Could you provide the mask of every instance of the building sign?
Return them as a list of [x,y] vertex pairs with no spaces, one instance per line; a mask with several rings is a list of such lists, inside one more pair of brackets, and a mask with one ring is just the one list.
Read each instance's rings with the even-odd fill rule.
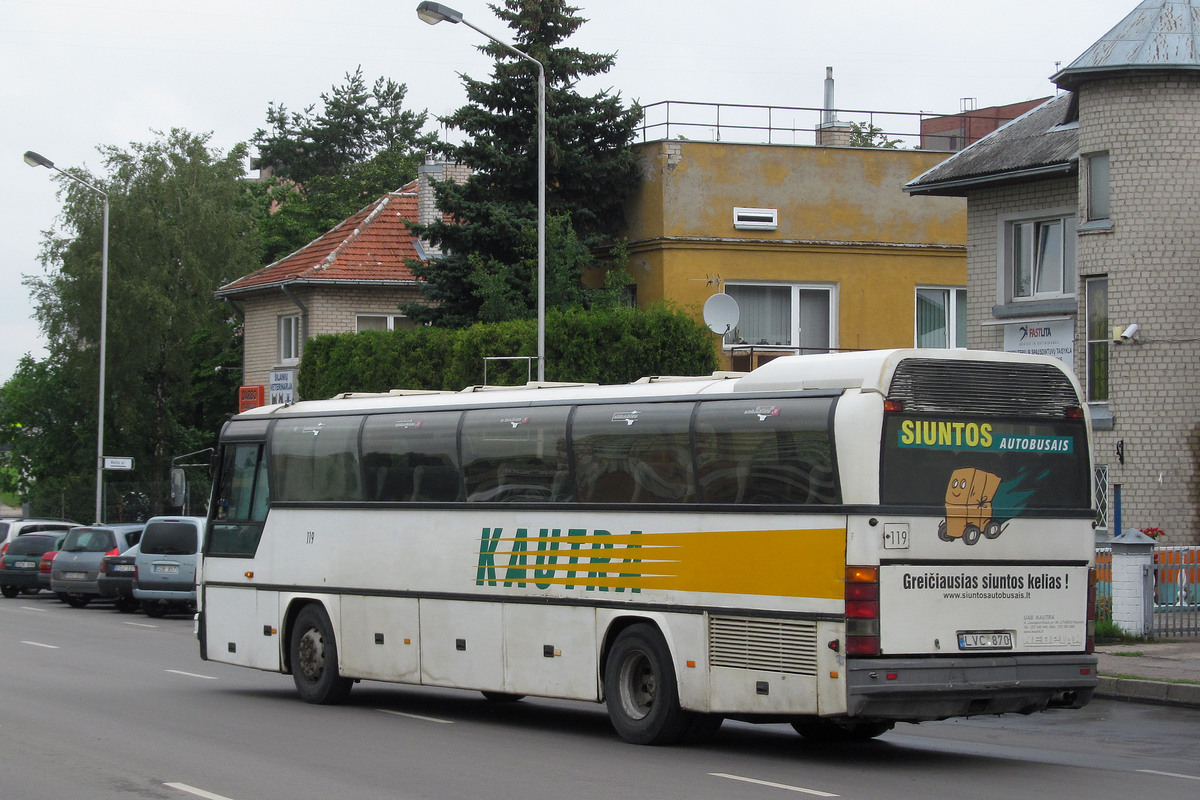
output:
[[295,401],[295,387],[297,370],[293,369],[271,370],[270,376],[269,399],[270,404],[288,403]]
[[1050,356],[1063,362],[1068,369],[1074,370],[1073,356],[1074,352],[1074,320],[1069,318],[1044,321],[1028,321],[1006,324],[1004,328],[1004,351],[1009,352]]
[[265,387],[261,385],[241,385],[238,391],[238,411],[239,413],[265,405]]

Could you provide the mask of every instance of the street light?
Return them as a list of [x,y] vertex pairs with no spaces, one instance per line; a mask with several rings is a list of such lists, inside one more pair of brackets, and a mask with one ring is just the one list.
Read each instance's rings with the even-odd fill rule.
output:
[[74,175],[56,167],[52,161],[33,151],[25,151],[24,160],[31,167],[45,167],[61,174],[101,196],[103,200],[102,265],[99,373],[96,474],[95,519],[96,524],[101,523],[103,482],[104,450],[105,391],[107,294],[108,268],[109,201],[107,193]]
[[545,381],[545,289],[546,255],[545,236],[546,215],[545,204],[546,182],[545,131],[546,124],[545,101],[545,70],[543,64],[526,53],[499,39],[464,19],[462,13],[440,3],[427,0],[417,6],[417,14],[420,19],[431,25],[444,21],[456,24],[460,22],[522,58],[536,65],[538,70],[538,129],[537,133],[538,171],[537,249],[538,253],[537,274],[538,293],[537,298],[537,315],[538,327],[537,340],[538,380]]

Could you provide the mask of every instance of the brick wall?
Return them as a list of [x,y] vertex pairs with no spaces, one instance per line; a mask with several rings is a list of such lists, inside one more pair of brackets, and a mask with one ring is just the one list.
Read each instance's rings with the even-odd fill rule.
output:
[[[1097,463],[1109,463],[1111,481],[1123,486],[1123,526],[1127,529],[1154,525],[1168,532],[1164,544],[1199,544],[1197,505],[1200,489],[1196,467],[1200,449],[1200,310],[1200,139],[1200,78],[1180,74],[1112,79],[1082,86],[1080,92],[1080,153],[1109,152],[1112,231],[1079,236],[1078,257],[1081,275],[1108,275],[1110,325],[1140,325],[1139,342],[1111,346],[1109,407],[1115,418],[1114,430],[1096,433]],[[1121,465],[1115,454],[1116,441],[1124,442],[1125,463]]]
[[[376,285],[315,287],[301,285],[292,288],[292,293],[307,309],[305,336],[309,338],[323,334],[355,332],[356,318],[358,314],[400,314],[400,305],[422,299],[418,286],[390,286]],[[278,321],[280,317],[302,314],[301,310],[283,291],[275,290],[245,299],[242,303],[245,319],[245,343],[243,383],[268,385],[271,370],[280,368],[278,346]]]

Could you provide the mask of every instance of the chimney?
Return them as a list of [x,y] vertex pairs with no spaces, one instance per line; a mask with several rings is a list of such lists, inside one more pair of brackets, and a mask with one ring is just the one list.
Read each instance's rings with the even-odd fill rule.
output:
[[[470,168],[463,165],[446,162],[428,162],[418,167],[417,208],[417,223],[423,225],[428,224],[441,218],[442,214],[436,204],[436,197],[431,181],[452,180],[457,183],[463,183],[472,172]],[[420,240],[426,254],[432,256],[442,255],[440,249],[424,240]]]
[[823,121],[817,126],[816,137],[816,146],[829,146],[842,147],[849,146],[850,142],[851,128],[849,124],[837,122],[834,95],[834,82],[832,66],[827,66],[824,84],[824,103],[821,117]]

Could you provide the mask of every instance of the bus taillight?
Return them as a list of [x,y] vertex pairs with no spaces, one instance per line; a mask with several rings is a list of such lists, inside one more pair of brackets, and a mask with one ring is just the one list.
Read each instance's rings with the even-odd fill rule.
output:
[[1097,569],[1093,567],[1088,570],[1088,587],[1086,609],[1086,629],[1085,652],[1089,654],[1095,652],[1095,632],[1097,585]]
[[879,623],[879,577],[878,566],[847,566],[845,576],[846,654],[863,656],[880,655]]

